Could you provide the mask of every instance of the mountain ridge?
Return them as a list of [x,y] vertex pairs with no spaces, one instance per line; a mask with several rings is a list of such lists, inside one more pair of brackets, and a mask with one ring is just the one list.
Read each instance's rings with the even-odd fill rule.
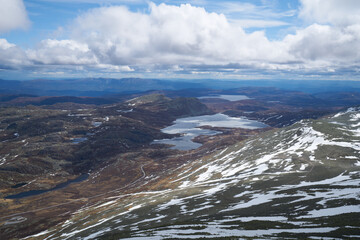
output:
[[170,90],[193,89],[223,89],[221,90],[249,87],[272,87],[290,91],[300,91],[312,94],[323,92],[360,92],[360,82],[356,81],[342,81],[320,80],[316,81],[296,80],[231,80],[213,79],[210,81],[206,79],[190,79],[186,80],[180,79],[170,79],[132,78],[77,78],[73,79],[51,79],[19,80],[6,80],[0,79],[0,93],[9,94],[30,94],[44,96],[86,96],[97,97],[107,95],[111,95],[119,93],[136,93],[154,90]]
[[347,111],[316,120],[303,120],[291,126],[281,129],[269,131],[192,162],[183,165],[171,172],[166,173],[160,180],[146,175],[147,167],[143,166],[144,175],[148,178],[148,185],[141,186],[135,195],[116,196],[80,210],[65,223],[37,235],[36,239],[43,239],[50,236],[54,239],[87,238],[110,239],[154,239],[165,238],[178,239],[197,238],[214,239],[237,238],[249,238],[266,239],[275,237],[281,238],[356,238],[360,236],[360,224],[358,220],[360,216],[360,173],[360,108],[352,108]]
[[115,79],[109,78],[84,78],[82,79],[49,80],[45,79],[21,81],[7,80],[0,80],[0,92],[18,94],[27,94],[55,96],[93,96],[100,96],[118,93],[129,92],[137,93],[152,90],[170,90],[192,88],[198,88],[203,87],[203,84],[178,81],[170,81],[154,79],[128,78]]

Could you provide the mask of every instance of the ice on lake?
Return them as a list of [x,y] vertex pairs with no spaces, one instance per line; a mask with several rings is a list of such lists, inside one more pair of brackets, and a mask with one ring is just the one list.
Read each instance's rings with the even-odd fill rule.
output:
[[215,98],[224,99],[230,101],[237,101],[250,99],[252,99],[244,95],[209,95],[211,96],[207,96],[197,97],[200,99]]
[[194,117],[181,118],[176,120],[173,125],[162,129],[162,132],[170,134],[182,134],[182,136],[170,139],[166,139],[156,140],[152,143],[167,144],[174,145],[171,149],[186,150],[190,150],[195,149],[201,146],[202,144],[191,141],[196,137],[202,135],[215,135],[221,133],[221,132],[208,129],[201,129],[200,127],[204,126],[219,127],[236,128],[255,129],[267,127],[268,125],[260,122],[240,117],[231,117],[224,114],[218,114],[210,115],[206,115]]

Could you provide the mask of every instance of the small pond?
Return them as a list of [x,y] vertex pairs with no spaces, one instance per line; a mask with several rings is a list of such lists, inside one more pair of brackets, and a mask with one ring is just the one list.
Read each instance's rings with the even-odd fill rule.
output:
[[74,138],[72,139],[72,143],[77,144],[85,141],[89,139],[85,137],[80,137],[78,138]]
[[78,177],[72,180],[69,180],[65,182],[61,183],[50,189],[42,190],[33,190],[27,191],[12,195],[6,196],[5,199],[19,199],[23,198],[37,195],[52,191],[58,190],[59,189],[64,188],[72,183],[76,183],[81,182],[85,180],[89,177],[89,174],[83,174]]

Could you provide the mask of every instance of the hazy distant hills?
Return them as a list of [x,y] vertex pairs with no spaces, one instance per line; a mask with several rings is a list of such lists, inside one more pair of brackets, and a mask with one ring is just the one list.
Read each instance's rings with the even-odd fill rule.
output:
[[20,81],[0,80],[0,93],[7,94],[30,94],[52,96],[100,96],[110,94],[121,93],[142,92],[152,90],[173,90],[191,88],[199,88],[204,87],[204,84],[178,81],[171,81],[148,79],[131,78],[115,79],[91,78],[85,78],[83,79],[51,80],[40,80]]
[[246,87],[273,87],[285,90],[292,90],[310,93],[331,92],[360,92],[360,82],[354,81],[322,81],[290,80],[223,80],[208,79],[194,80],[168,80],[132,78],[113,79],[103,78],[82,78],[80,79],[52,80],[46,79],[22,81],[8,80],[0,80],[0,94],[31,94],[41,96],[86,96],[95,97],[123,93],[136,93],[154,90],[173,90],[196,89],[230,89]]

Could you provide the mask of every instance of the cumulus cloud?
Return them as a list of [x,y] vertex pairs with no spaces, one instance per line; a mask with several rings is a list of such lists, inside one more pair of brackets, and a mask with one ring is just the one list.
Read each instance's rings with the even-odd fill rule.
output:
[[0,33],[8,32],[9,31],[15,29],[24,29],[28,28],[30,24],[24,4],[22,0],[0,0]]
[[295,35],[288,35],[283,41],[288,48],[289,53],[298,59],[306,62],[308,67],[316,66],[321,67],[327,66],[331,69],[338,67],[352,66],[353,65],[358,68],[357,64],[360,62],[360,1],[354,0],[344,0],[340,1],[334,0],[301,0],[301,6],[299,14],[300,17],[307,20],[310,25],[303,29],[298,30]]
[[0,70],[3,69],[9,69],[18,68],[29,64],[27,57],[23,50],[18,47],[14,44],[9,43],[6,39],[0,39]]
[[[150,71],[187,73],[206,72],[240,73],[244,70],[265,71],[333,71],[347,67],[359,68],[360,56],[360,22],[355,10],[351,10],[345,20],[338,16],[344,15],[352,0],[343,0],[346,6],[338,7],[338,1],[301,0],[302,5],[299,16],[310,21],[308,26],[288,35],[281,40],[273,41],[269,40],[264,31],[246,32],[238,22],[229,20],[225,15],[206,11],[204,8],[183,4],[178,6],[162,4],[158,5],[151,3],[147,12],[134,12],[123,6],[116,6],[97,8],[84,13],[77,17],[70,28],[65,32],[71,32],[66,40],[49,39],[43,40],[34,49],[22,50],[5,40],[0,40],[0,65],[7,66],[12,66],[16,64],[31,64],[35,66],[83,67],[87,69],[103,72],[115,72]],[[247,22],[246,24],[265,24],[262,22]],[[281,22],[273,22],[273,26],[284,24]],[[321,3],[326,5],[325,9],[321,9]],[[329,16],[323,13],[327,9]],[[353,8],[358,8],[356,3]]]
[[[247,33],[240,27],[238,22],[230,22],[223,14],[211,13],[200,7],[195,7],[188,4],[177,6],[162,4],[158,5],[150,4],[149,13],[132,12],[124,7],[109,7],[95,9],[77,18],[74,25],[72,37],[78,41],[87,43],[90,50],[94,53],[101,63],[113,65],[146,65],[159,66],[180,65],[184,68],[196,65],[221,65],[225,66],[231,63],[238,63],[239,69],[248,68],[278,70],[287,70],[330,66],[334,66],[360,60],[359,28],[350,24],[356,22],[356,18],[351,21],[345,27],[326,25],[327,20],[322,18],[319,13],[313,21],[318,20],[322,25],[315,23],[304,29],[298,30],[295,34],[289,35],[280,41],[270,41],[262,31]],[[303,0],[300,16],[304,17],[312,12],[308,9],[319,12],[317,2]],[[339,8],[340,13],[336,12],[336,4],[332,5],[333,22],[336,23],[336,16],[344,14],[345,9]]]
[[158,5],[150,4],[150,9],[148,14],[129,11],[126,7],[110,7],[95,9],[77,18],[74,25],[72,38],[87,43],[89,47],[103,63],[125,65],[134,64],[177,64],[181,63],[194,64],[218,64],[224,61],[254,61],[258,60],[279,61],[287,60],[288,55],[279,48],[273,48],[280,43],[270,42],[262,31],[247,34],[240,26],[231,23],[221,14],[207,12],[204,8],[194,7],[188,4],[183,4],[179,6],[174,6],[163,4]]
[[97,63],[97,59],[92,52],[88,48],[87,44],[78,42],[73,40],[60,40],[48,39],[40,42],[36,49],[31,49],[26,52],[29,59],[38,64],[66,65],[84,65],[93,64]]
[[107,64],[98,64],[94,67],[97,68],[103,71],[108,72],[131,72],[135,71],[134,69],[128,66],[119,66]]
[[324,24],[331,24],[337,26],[346,26],[360,23],[360,1],[356,0],[301,0],[301,7],[299,16],[309,21]]
[[343,29],[341,28],[336,28],[326,25],[313,24],[305,29],[297,31],[296,35],[288,35],[284,41],[288,44],[290,53],[302,60],[312,60],[310,61],[321,60],[331,62],[352,62],[360,60],[360,40],[359,36],[360,30],[359,26],[347,27]]

